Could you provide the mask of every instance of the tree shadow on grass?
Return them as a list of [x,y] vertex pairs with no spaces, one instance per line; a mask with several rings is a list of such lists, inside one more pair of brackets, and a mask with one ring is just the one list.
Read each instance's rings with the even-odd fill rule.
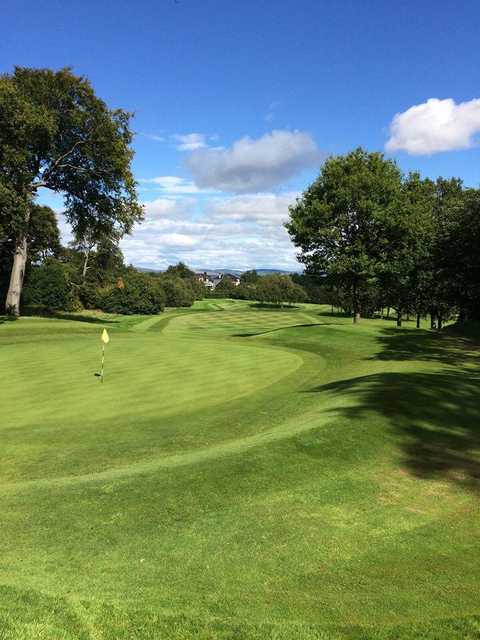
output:
[[258,302],[254,303],[250,303],[249,307],[253,309],[260,309],[264,311],[288,311],[297,310],[302,308],[296,305],[282,304],[284,305],[273,303],[263,303]]
[[324,310],[316,312],[316,315],[324,317],[341,318],[347,318],[351,319],[353,324],[353,317],[351,313],[336,310],[332,312],[331,310]]
[[409,330],[388,327],[382,330],[377,340],[382,350],[371,359],[385,361],[399,361],[418,360],[443,363],[447,365],[464,366],[468,364],[480,364],[480,348],[477,342],[464,335],[456,335],[447,331],[439,332],[413,329]]
[[18,319],[18,317],[11,315],[7,315],[3,316],[0,316],[0,325],[3,324],[16,322]]
[[294,329],[309,328],[321,326],[329,326],[333,325],[342,327],[343,323],[329,322],[311,322],[313,323],[308,323],[291,325],[287,325],[266,330],[262,330],[253,332],[248,332],[233,334],[232,337],[251,337],[273,333],[281,331],[287,329]]
[[112,320],[104,319],[92,316],[75,313],[61,312],[54,312],[47,317],[52,317],[57,319],[66,320],[96,324],[118,324],[118,320]]
[[423,330],[404,330],[385,328],[377,339],[382,349],[370,359],[384,361],[419,361],[436,363],[445,367],[437,372],[385,372],[334,382],[309,390],[315,392],[353,396],[356,401],[353,405],[335,410],[353,422],[375,412],[385,416],[397,435],[405,466],[416,476],[424,478],[442,478],[480,490],[480,350],[477,341],[463,335],[455,335],[450,332],[431,332]]
[[365,418],[374,411],[386,417],[397,435],[403,458],[403,464],[416,476],[422,478],[441,478],[480,490],[480,376],[462,370],[458,372],[422,373],[382,373],[330,383],[313,389],[310,391],[333,394],[352,395],[358,400],[354,405],[337,410],[354,424],[356,420]]

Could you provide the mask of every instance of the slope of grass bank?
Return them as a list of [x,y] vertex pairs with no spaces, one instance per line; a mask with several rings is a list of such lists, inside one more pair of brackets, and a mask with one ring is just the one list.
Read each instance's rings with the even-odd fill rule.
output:
[[[449,331],[442,334],[405,327],[397,331],[389,321],[365,321],[357,326],[312,304],[284,310],[258,308],[247,303],[215,300],[215,308],[199,304],[197,311],[171,310],[157,318],[82,315],[53,319],[29,318],[0,325],[0,370],[2,397],[0,476],[2,519],[0,542],[0,638],[137,638],[200,639],[447,638],[480,638],[478,585],[479,577],[480,378],[478,342]],[[99,335],[104,325],[110,332],[104,385],[95,377],[100,357]]]

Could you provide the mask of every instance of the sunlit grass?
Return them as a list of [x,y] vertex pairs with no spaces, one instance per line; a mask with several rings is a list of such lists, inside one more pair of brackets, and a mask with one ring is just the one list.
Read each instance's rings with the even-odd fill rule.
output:
[[[478,601],[480,516],[478,507],[480,390],[477,342],[455,334],[417,331],[409,323],[398,332],[391,321],[364,321],[358,326],[313,304],[281,310],[259,308],[247,302],[214,300],[199,302],[193,310],[170,310],[156,318],[107,316],[87,313],[59,318],[27,318],[0,324],[0,373],[2,394],[0,466],[1,525],[0,563],[0,638],[103,638],[230,639],[417,638],[442,639],[479,637]],[[95,376],[100,364],[100,333],[105,325],[110,333],[104,385]]]

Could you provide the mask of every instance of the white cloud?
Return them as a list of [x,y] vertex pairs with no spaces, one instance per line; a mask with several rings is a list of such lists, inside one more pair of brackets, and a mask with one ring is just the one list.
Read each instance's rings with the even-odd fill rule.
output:
[[257,139],[245,137],[235,142],[231,148],[226,149],[200,148],[193,151],[187,158],[187,166],[191,171],[196,185],[201,188],[211,188],[238,193],[258,192],[267,190],[291,178],[301,170],[319,162],[320,154],[314,141],[309,134],[297,131],[275,130]]
[[[165,269],[168,265],[182,260],[194,268],[235,268],[240,269],[273,267],[294,270],[300,268],[295,257],[296,252],[283,225],[288,216],[288,206],[294,202],[298,194],[294,192],[272,193],[265,193],[205,198],[204,194],[170,196],[166,195],[143,203],[145,207],[145,220],[134,228],[132,235],[123,237],[120,245],[128,262],[146,268]],[[48,202],[57,209],[60,227],[64,244],[72,239],[71,230],[61,213],[63,200],[59,198]],[[179,182],[175,176],[164,176],[161,183],[170,188]]]
[[182,196],[192,194],[202,194],[200,193],[210,194],[219,193],[211,189],[200,189],[190,180],[176,176],[158,176],[154,178],[139,178],[138,181],[140,184],[153,185],[153,188],[149,187],[140,187],[138,191],[160,191],[165,195],[170,197],[177,196]]
[[190,151],[207,147],[207,137],[205,134],[197,133],[191,133],[189,134],[178,134],[173,136],[174,140],[178,141],[177,150],[184,151]]
[[62,211],[57,210],[55,211],[57,219],[61,240],[64,245],[68,245],[69,243],[73,241],[73,235],[71,227],[66,220],[64,215],[63,215]]
[[[167,194],[178,195],[183,195],[205,193],[215,193],[211,190],[203,190],[196,186],[192,181],[176,176],[157,176],[159,177],[147,178],[142,178],[138,179],[139,183],[144,184],[155,185],[155,190],[161,191]],[[140,187],[142,191],[150,190]]]
[[163,198],[145,203],[146,218],[142,224],[135,227],[133,234],[124,238],[120,243],[127,261],[139,266],[162,269],[171,264],[182,260],[194,268],[233,268],[244,269],[256,267],[273,267],[285,269],[298,269],[294,248],[283,225],[288,215],[288,205],[295,201],[296,193],[285,193],[281,194],[263,193],[248,196],[217,197],[207,200],[188,198],[178,200]]
[[188,213],[195,201],[188,198],[179,199],[167,198],[158,198],[154,200],[144,203],[146,219],[148,220],[159,217],[174,217],[183,216]]
[[215,220],[224,221],[254,222],[261,225],[280,226],[288,219],[288,206],[294,203],[299,194],[296,192],[288,192],[283,194],[263,193],[246,195],[220,199],[221,198],[211,200],[207,209],[210,214]]
[[390,137],[385,146],[387,151],[392,152],[403,150],[412,155],[432,154],[438,152],[471,148],[474,144],[474,135],[480,132],[480,98],[457,104],[450,98],[441,100],[432,97],[424,103],[410,107],[404,112],[395,115],[390,125]]
[[142,133],[138,134],[146,138],[159,142],[163,142],[165,141],[165,137],[153,134]]
[[162,242],[165,246],[170,247],[190,247],[198,243],[199,239],[189,235],[176,233],[172,233],[170,234],[164,234],[162,237]]

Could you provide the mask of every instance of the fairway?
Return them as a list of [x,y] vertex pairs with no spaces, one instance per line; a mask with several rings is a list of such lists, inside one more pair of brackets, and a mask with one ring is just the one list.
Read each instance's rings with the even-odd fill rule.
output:
[[[443,639],[480,637],[480,506],[480,345],[475,339],[447,330],[437,333],[381,320],[363,320],[359,325],[316,304],[277,308],[239,301],[203,300],[189,309],[173,309],[154,317],[78,314],[0,322],[0,379],[2,391],[0,466],[1,525],[0,542],[0,639],[123,639],[212,640]],[[103,386],[99,380],[102,328],[109,330]]]

